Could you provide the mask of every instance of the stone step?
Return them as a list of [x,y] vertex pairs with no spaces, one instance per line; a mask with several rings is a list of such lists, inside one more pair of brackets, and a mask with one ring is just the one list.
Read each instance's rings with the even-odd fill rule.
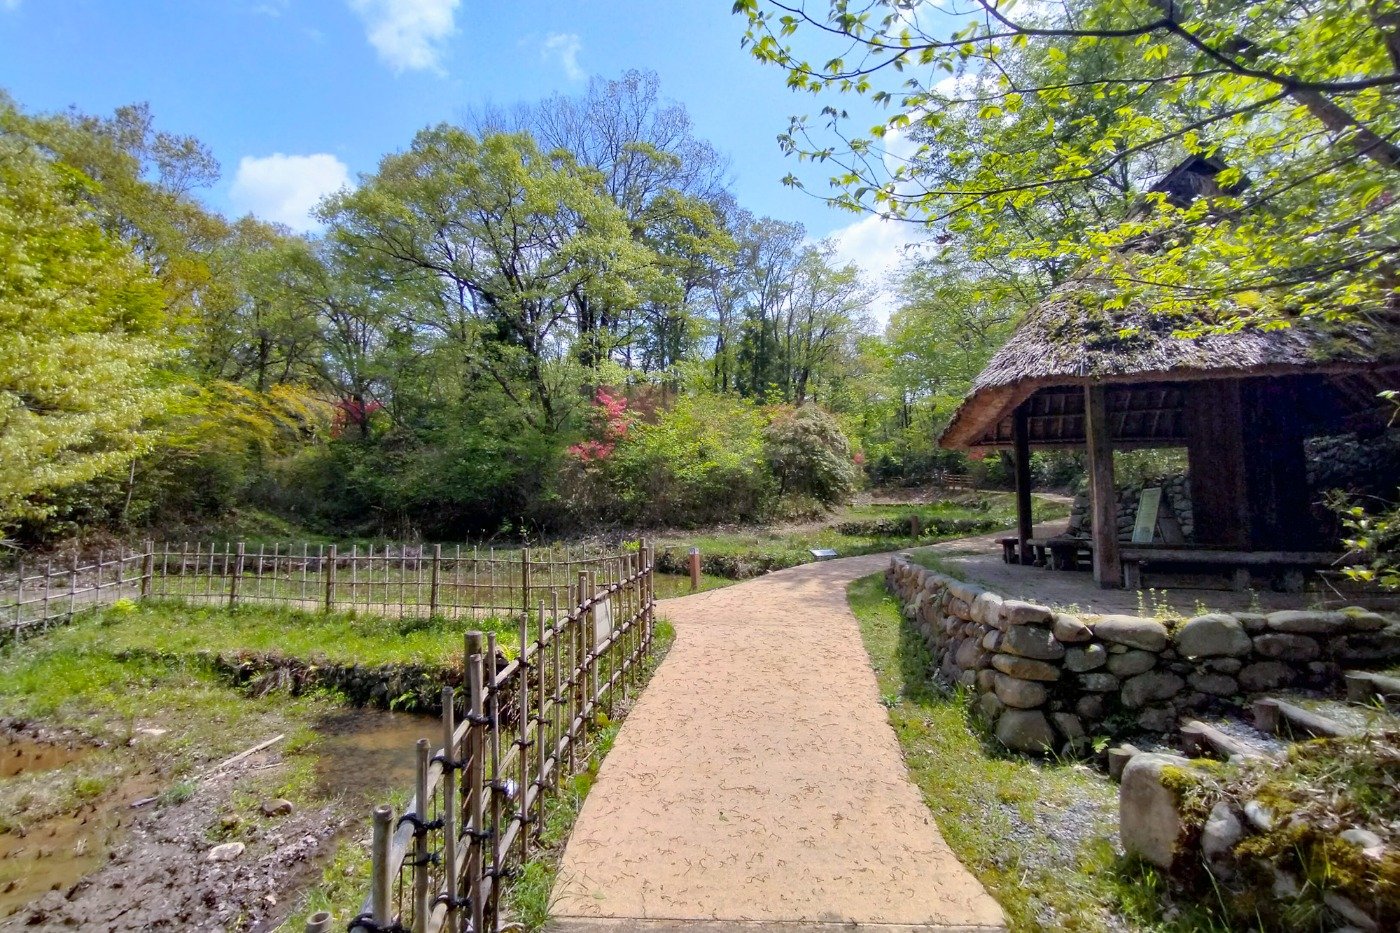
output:
[[1365,671],[1349,671],[1344,673],[1348,699],[1353,702],[1369,704],[1377,698],[1382,699],[1388,707],[1400,706],[1400,678],[1383,674]]
[[1198,720],[1190,720],[1182,724],[1179,731],[1186,751],[1194,757],[1212,755],[1223,758],[1263,759],[1273,757],[1270,753],[1241,739],[1229,735],[1216,728]]

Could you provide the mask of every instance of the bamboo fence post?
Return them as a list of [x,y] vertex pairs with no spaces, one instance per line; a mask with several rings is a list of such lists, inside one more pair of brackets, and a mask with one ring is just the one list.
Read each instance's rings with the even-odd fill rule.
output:
[[[546,677],[548,666],[546,658],[546,620],[544,600],[540,599],[538,603],[537,682],[537,711],[534,719],[536,751],[536,803],[537,813],[542,817],[546,782],[547,748],[549,731],[546,727],[545,713],[547,708]],[[542,822],[536,821],[537,839]]]
[[482,653],[482,633],[472,632],[466,635],[468,658],[467,666],[469,698],[468,762],[467,787],[470,830],[465,883],[472,914],[472,933],[481,933],[484,929],[484,903],[481,897],[485,819],[484,716],[485,702],[484,665]]
[[518,722],[519,794],[518,813],[520,845],[520,861],[522,865],[528,860],[528,842],[530,817],[527,805],[528,799],[530,754],[529,749],[529,733],[530,717],[529,702],[530,692],[529,677],[531,666],[528,655],[529,647],[529,618],[528,609],[521,614],[519,623],[520,651],[518,658]]
[[429,618],[438,615],[439,588],[441,557],[441,544],[434,544],[430,575],[429,612]]
[[392,920],[392,884],[393,870],[389,863],[389,852],[393,826],[393,808],[387,804],[373,809],[373,828],[371,858],[372,873],[371,888],[371,920],[381,927],[386,927]]
[[553,652],[552,719],[551,739],[549,752],[554,761],[554,774],[555,786],[559,786],[560,778],[559,770],[562,766],[558,749],[563,734],[561,726],[561,710],[562,698],[560,688],[562,676],[562,649],[561,642],[565,629],[559,625],[559,594],[556,588],[551,594],[552,610],[550,623],[552,634]]
[[531,549],[527,547],[522,549],[521,556],[522,580],[522,616],[528,617],[530,605],[531,565]]
[[428,738],[419,738],[416,744],[416,780],[415,815],[418,821],[414,828],[415,847],[415,860],[413,868],[413,897],[414,909],[412,929],[416,933],[426,933],[429,911],[429,842],[427,824],[429,817],[429,791],[428,774],[432,749]]
[[[116,563],[116,587],[117,597],[121,598],[123,589],[125,584],[124,565],[126,554],[126,550],[124,545],[119,545]],[[21,568],[21,579],[22,577],[22,566]]]
[[329,549],[329,553],[323,560],[323,569],[325,585],[324,604],[324,609],[328,614],[332,611],[334,603],[334,594],[338,545],[332,544]]
[[586,741],[589,731],[588,727],[589,713],[592,706],[590,687],[590,681],[592,650],[592,618],[588,583],[589,575],[587,571],[579,571],[577,592],[579,609],[579,620],[578,637],[580,649],[580,698],[579,707],[580,729],[577,737],[579,741]]
[[51,589],[52,567],[52,559],[50,556],[46,561],[44,576],[44,587],[42,600],[41,621],[41,628],[45,630],[48,628],[50,605]]
[[79,556],[76,549],[72,556],[69,580],[70,584],[69,589],[69,596],[68,619],[71,620],[76,611],[76,598],[78,586],[79,564]]
[[[488,549],[488,567],[490,584],[488,591],[488,605],[493,614],[496,607],[496,571],[494,551],[494,545]],[[492,667],[494,670],[494,660],[492,660]]]
[[[455,933],[459,928],[458,911],[460,902],[458,885],[459,875],[457,855],[458,814],[457,805],[457,773],[461,763],[454,739],[456,726],[455,722],[454,689],[446,684],[441,691],[443,752],[443,800],[442,817],[444,838],[442,857],[447,909],[446,929]],[[465,661],[469,665],[469,657]]]
[[502,795],[505,789],[500,766],[500,691],[496,683],[498,672],[496,664],[497,654],[497,644],[495,632],[487,632],[488,682],[488,737],[490,748],[490,777],[488,784],[491,789],[491,828],[490,865],[491,891],[488,911],[494,926],[499,895],[501,856],[500,846],[502,835]]
[[568,644],[568,659],[566,689],[568,703],[566,713],[565,724],[569,769],[572,774],[577,768],[575,741],[575,722],[577,718],[578,698],[578,653],[577,649],[578,631],[577,619],[578,615],[577,604],[573,597],[573,584],[566,582],[568,610],[565,621],[565,633]]
[[350,603],[352,610],[358,609],[358,594],[357,590],[358,578],[358,544],[353,544],[350,559],[351,580],[350,581]]
[[23,602],[24,592],[24,562],[22,557],[17,560],[17,580],[16,601],[14,607],[13,630],[13,639],[15,643],[19,642],[22,625]]
[[148,539],[145,543],[145,551],[143,557],[140,593],[141,599],[146,599],[151,595],[154,573],[154,542]]
[[239,594],[239,587],[243,570],[245,551],[245,543],[241,540],[237,545],[233,571],[230,579],[229,600],[229,607],[236,606]]

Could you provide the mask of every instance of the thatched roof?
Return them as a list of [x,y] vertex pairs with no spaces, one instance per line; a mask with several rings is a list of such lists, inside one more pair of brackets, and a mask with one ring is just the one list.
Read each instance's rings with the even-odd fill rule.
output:
[[1376,390],[1400,387],[1400,329],[1387,323],[1350,323],[1344,328],[1309,322],[1270,331],[1251,326],[1237,332],[1179,336],[1202,325],[1200,319],[1151,313],[1138,305],[1108,312],[1102,305],[1110,290],[1092,283],[1072,282],[1063,286],[1030,312],[974,382],[971,391],[940,438],[941,447],[957,448],[1002,446],[1009,435],[1009,418],[1014,407],[1041,390],[1100,382],[1119,385],[1150,384],[1161,394],[1169,384],[1195,379],[1318,374],[1346,377],[1340,391],[1374,406]]

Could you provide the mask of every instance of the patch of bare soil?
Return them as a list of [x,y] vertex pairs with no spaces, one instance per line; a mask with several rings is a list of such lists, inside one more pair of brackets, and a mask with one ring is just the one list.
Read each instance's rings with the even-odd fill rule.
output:
[[32,860],[32,870],[51,890],[0,923],[0,929],[96,929],[128,931],[152,929],[259,930],[274,927],[291,905],[280,892],[298,889],[332,847],[334,838],[347,823],[336,802],[250,822],[230,817],[233,798],[244,779],[280,766],[280,756],[270,751],[246,759],[198,783],[188,801],[167,805],[138,796],[152,788],[131,781],[78,813],[52,819],[30,828],[24,837],[0,837],[13,843],[0,849],[0,857]]

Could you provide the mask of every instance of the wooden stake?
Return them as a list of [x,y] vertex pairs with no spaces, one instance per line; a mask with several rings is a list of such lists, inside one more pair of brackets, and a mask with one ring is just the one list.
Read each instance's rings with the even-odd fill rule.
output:
[[229,607],[237,605],[241,577],[243,572],[245,552],[245,543],[241,541],[237,543],[236,557],[230,581],[229,598]]
[[337,546],[332,544],[329,549],[329,554],[323,558],[323,567],[325,584],[324,603],[324,611],[329,613],[333,610],[337,555]]
[[[454,700],[454,689],[450,686],[444,686],[441,691],[443,756],[443,802],[442,815],[444,839],[442,856],[446,895],[448,900],[446,930],[459,931],[458,909],[460,873],[456,848],[458,835],[457,770],[453,763],[460,763],[462,754],[454,740],[456,730]],[[470,671],[470,658],[464,658],[464,665]]]
[[429,611],[429,618],[438,615],[440,569],[441,565],[441,544],[434,544],[431,565]]

